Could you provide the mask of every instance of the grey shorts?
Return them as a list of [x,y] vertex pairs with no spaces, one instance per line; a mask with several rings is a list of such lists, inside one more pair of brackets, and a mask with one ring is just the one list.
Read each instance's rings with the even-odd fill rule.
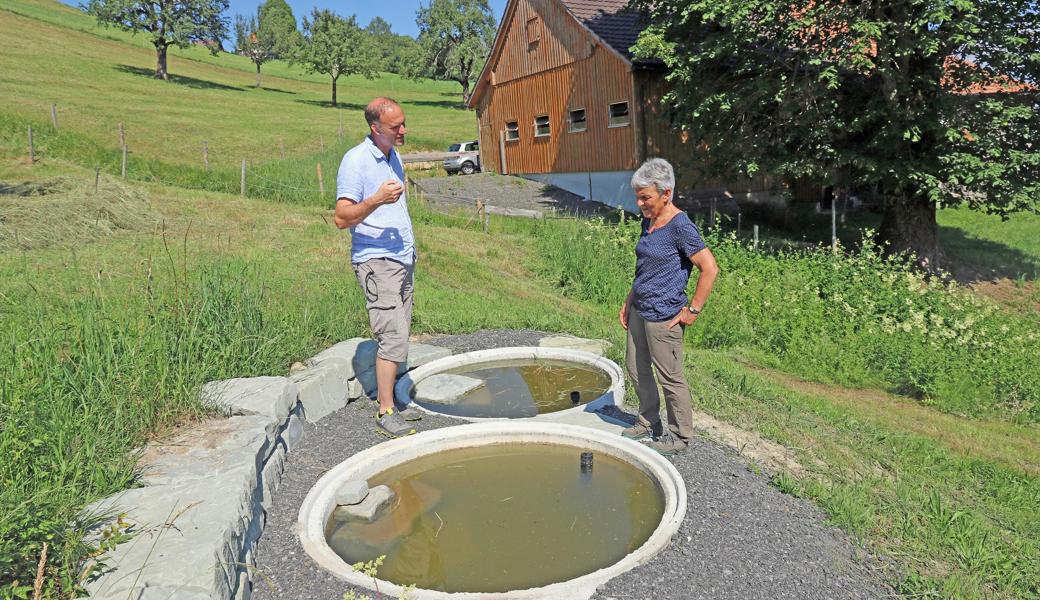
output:
[[414,266],[383,258],[376,258],[357,264],[353,264],[353,268],[365,297],[372,332],[378,343],[378,357],[398,363],[406,362],[408,355],[410,326],[413,302],[413,278]]

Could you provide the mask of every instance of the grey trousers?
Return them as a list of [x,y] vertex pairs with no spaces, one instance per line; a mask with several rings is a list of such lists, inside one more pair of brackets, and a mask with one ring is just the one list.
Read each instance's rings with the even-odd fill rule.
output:
[[626,360],[627,372],[633,384],[639,399],[639,419],[656,432],[661,430],[660,415],[660,398],[654,376],[655,370],[664,395],[669,430],[682,440],[689,440],[693,435],[693,421],[692,400],[683,369],[683,340],[684,326],[678,325],[671,329],[667,327],[667,321],[659,322],[646,321],[635,309],[629,308]]

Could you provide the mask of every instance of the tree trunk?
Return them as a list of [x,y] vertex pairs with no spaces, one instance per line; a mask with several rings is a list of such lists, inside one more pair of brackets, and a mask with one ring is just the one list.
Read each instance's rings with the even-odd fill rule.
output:
[[470,97],[469,84],[469,78],[461,78],[459,81],[462,86],[462,90],[463,102],[464,104],[468,103]]
[[909,193],[905,191],[888,193],[885,198],[884,212],[878,233],[878,240],[885,245],[886,254],[914,254],[914,264],[929,272],[937,272],[942,266],[943,256],[939,244],[935,204],[920,194]]
[[157,55],[157,63],[155,75],[155,79],[169,80],[169,77],[167,67],[167,53],[168,45],[161,42],[155,44]]
[[331,106],[336,108],[337,104],[337,88],[336,86],[337,82],[337,78],[333,77],[332,80],[332,99]]
[[256,62],[256,80],[255,87],[260,89],[261,85],[261,64]]

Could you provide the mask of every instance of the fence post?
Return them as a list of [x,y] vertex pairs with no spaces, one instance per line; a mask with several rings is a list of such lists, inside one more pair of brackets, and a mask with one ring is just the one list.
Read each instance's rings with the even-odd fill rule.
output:
[[321,153],[325,153],[325,148],[324,137],[322,134],[320,137],[320,149]]
[[33,138],[33,134],[31,125],[28,125],[28,148],[30,161],[30,165],[35,164],[35,156]]
[[320,198],[324,199],[325,194],[323,176],[321,163],[320,162],[316,164],[317,177],[319,189]]
[[344,140],[343,121],[342,113],[339,117],[339,121],[338,136],[340,144],[342,144]]
[[98,191],[99,179],[100,167],[96,165],[95,170],[95,195],[97,195]]
[[246,159],[243,159],[241,164],[240,187],[240,196],[244,198],[246,195]]
[[208,141],[203,141],[203,155],[204,169],[208,171],[209,167],[208,152]]
[[737,235],[739,239],[739,237],[741,233],[741,212],[738,211],[737,216]]
[[124,143],[121,150],[121,175],[124,180],[127,176],[127,162],[128,148]]
[[57,130],[58,126],[56,104],[52,103],[51,108],[51,115],[53,127]]
[[835,202],[836,194],[832,194],[831,210],[832,248],[832,254],[837,254],[836,222],[836,204]]
[[753,229],[753,237],[754,241],[753,246],[754,250],[757,250],[758,245],[759,241],[759,226],[754,224]]
[[125,133],[124,126],[121,121],[118,125],[120,148],[125,147],[126,144],[125,139]]
[[710,216],[710,228],[713,232],[716,227],[716,198],[717,197],[713,196],[711,201]]

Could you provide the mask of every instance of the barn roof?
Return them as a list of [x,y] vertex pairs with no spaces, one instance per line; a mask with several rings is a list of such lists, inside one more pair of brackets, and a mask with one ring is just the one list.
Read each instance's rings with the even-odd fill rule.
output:
[[628,0],[561,0],[562,4],[584,25],[617,52],[632,61],[633,57],[629,49],[636,43],[639,34],[643,27],[639,20],[639,14],[628,7]]

